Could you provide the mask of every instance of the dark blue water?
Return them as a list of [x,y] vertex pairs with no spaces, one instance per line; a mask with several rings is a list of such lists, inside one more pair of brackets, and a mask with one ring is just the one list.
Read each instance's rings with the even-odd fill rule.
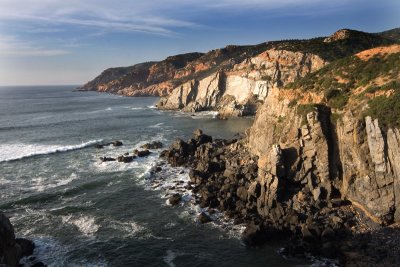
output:
[[[34,254],[50,266],[292,266],[301,263],[283,259],[276,252],[280,244],[270,245],[256,249],[246,248],[237,237],[237,233],[214,224],[201,225],[196,220],[196,209],[187,204],[175,207],[166,205],[165,191],[152,187],[150,170],[158,160],[159,150],[155,151],[147,158],[139,159],[127,164],[115,162],[101,163],[99,156],[117,156],[132,150],[149,141],[160,140],[167,146],[177,137],[187,138],[197,128],[201,128],[207,133],[216,137],[227,138],[245,130],[252,122],[251,118],[234,119],[223,121],[212,118],[212,114],[201,114],[194,117],[174,112],[160,112],[153,107],[158,98],[130,98],[90,92],[72,92],[73,86],[54,87],[0,87],[0,210],[9,215],[18,235],[32,238],[38,246]],[[125,144],[121,147],[107,147],[101,150],[94,148],[93,144],[120,139]],[[188,174],[181,172],[164,170],[164,181]]]

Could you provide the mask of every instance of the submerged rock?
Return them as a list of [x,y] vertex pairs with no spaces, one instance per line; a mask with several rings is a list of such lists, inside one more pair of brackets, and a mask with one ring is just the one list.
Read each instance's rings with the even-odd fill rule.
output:
[[118,147],[123,145],[124,144],[120,141],[117,140],[110,143],[115,147]]
[[175,205],[179,204],[179,201],[180,203],[182,197],[181,196],[180,194],[175,194],[171,196],[168,200],[170,205]]
[[198,219],[200,223],[204,224],[212,221],[212,220],[206,213],[202,212],[203,213],[199,214]]

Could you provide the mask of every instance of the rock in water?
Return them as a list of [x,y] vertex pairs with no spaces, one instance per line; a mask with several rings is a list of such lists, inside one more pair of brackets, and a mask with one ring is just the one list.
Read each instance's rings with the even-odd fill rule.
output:
[[169,200],[169,204],[171,205],[175,205],[179,204],[179,203],[181,200],[181,195],[179,194],[175,194],[171,196],[168,200]]
[[112,144],[113,146],[118,147],[123,145],[124,144],[120,141],[116,140],[117,141],[113,141]]
[[163,147],[163,146],[162,142],[158,141],[155,141],[151,143],[147,143],[141,146],[141,148],[148,150],[149,149],[158,149]]
[[202,212],[198,217],[199,222],[203,224],[207,223],[212,221],[212,220],[206,213]]
[[16,239],[15,236],[14,229],[8,218],[2,213],[0,213],[0,266],[13,267],[19,266],[19,260],[24,256],[28,256],[32,254],[34,247],[34,243],[26,239],[20,238]]
[[115,161],[117,160],[115,158],[107,157],[100,157],[100,159],[102,162]]
[[257,246],[262,244],[266,241],[265,234],[261,225],[257,225],[253,222],[249,223],[251,224],[248,224],[241,237],[242,241],[248,246]]
[[148,150],[138,151],[140,150],[134,150],[133,152],[136,156],[141,157],[145,157],[151,154],[152,153]]
[[21,248],[21,255],[23,256],[27,256],[32,255],[35,247],[35,243],[30,240],[23,238],[16,238],[16,242]]

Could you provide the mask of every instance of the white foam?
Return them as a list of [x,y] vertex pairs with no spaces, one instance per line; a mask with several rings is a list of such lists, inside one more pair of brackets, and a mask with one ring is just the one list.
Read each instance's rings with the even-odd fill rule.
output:
[[141,107],[133,107],[129,109],[133,110],[142,110],[145,108]]
[[173,262],[173,261],[177,256],[177,255],[174,251],[170,250],[167,250],[166,253],[167,253],[163,258],[164,262],[170,267],[174,267],[176,266]]
[[163,125],[165,124],[163,123],[158,123],[156,124],[148,127],[151,128],[159,128]]
[[70,224],[76,226],[81,233],[87,236],[92,236],[98,231],[99,227],[100,226],[95,223],[95,218],[86,215],[77,217],[71,215],[67,216],[62,216],[62,222],[66,224]]
[[93,145],[102,141],[103,140],[93,140],[79,144],[73,145],[54,145],[32,144],[18,143],[4,144],[0,144],[0,162],[16,160],[34,156],[51,154],[69,151],[76,150],[88,147]]
[[144,231],[146,229],[135,221],[120,222],[122,221],[111,220],[107,225],[111,228],[123,232],[125,236],[130,237],[136,235],[136,234]]
[[147,108],[152,109],[156,109],[158,108],[154,105],[150,105],[152,106],[147,106]]
[[79,177],[76,173],[72,173],[68,178],[64,179],[61,177],[54,177],[54,176],[50,179],[42,177],[36,177],[32,179],[33,184],[34,185],[30,188],[36,191],[41,192],[45,190],[62,186],[64,186],[79,178]]

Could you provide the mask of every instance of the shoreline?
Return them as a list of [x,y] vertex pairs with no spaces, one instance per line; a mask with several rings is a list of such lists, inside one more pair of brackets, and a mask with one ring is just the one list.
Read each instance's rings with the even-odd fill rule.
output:
[[[311,208],[306,218],[285,215],[293,211],[289,208],[281,206],[284,216],[275,215],[276,219],[263,217],[254,208],[254,198],[258,194],[256,186],[257,169],[243,171],[228,181],[218,182],[218,175],[224,177],[229,175],[229,164],[240,158],[239,168],[247,165],[243,163],[249,160],[243,139],[224,140],[220,139],[214,140],[209,136],[203,134],[201,130],[196,130],[192,139],[187,142],[178,139],[167,149],[160,154],[160,158],[165,159],[172,168],[179,168],[184,167],[189,169],[189,179],[188,188],[192,193],[194,202],[201,207],[202,214],[206,211],[218,212],[224,217],[229,218],[233,225],[245,225],[245,229],[241,234],[242,241],[248,246],[261,246],[272,241],[281,240],[287,244],[279,253],[284,257],[309,259],[315,257],[322,259],[329,259],[330,264],[346,265],[358,264],[377,265],[384,264],[391,266],[399,262],[400,258],[396,252],[400,251],[399,247],[392,249],[386,245],[398,242],[399,225],[385,226],[378,225],[348,200],[336,199],[331,199],[327,201],[315,201],[312,196],[301,200],[297,204]],[[229,160],[228,154],[218,160],[216,158],[227,153],[233,147],[233,151],[242,151]],[[214,219],[209,213],[205,213],[210,221]],[[256,159],[252,158],[247,163],[253,164]],[[227,163],[225,167],[217,166],[223,162]],[[224,192],[228,188],[228,193]]]

